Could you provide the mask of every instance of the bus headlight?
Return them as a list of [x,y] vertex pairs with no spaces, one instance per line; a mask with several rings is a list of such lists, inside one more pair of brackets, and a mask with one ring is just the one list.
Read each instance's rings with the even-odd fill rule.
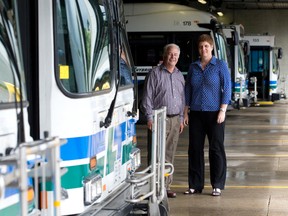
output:
[[235,98],[236,99],[240,98],[240,94],[238,93],[236,93],[234,94]]
[[141,152],[139,148],[133,148],[130,154],[130,156],[132,167],[131,165],[131,170],[135,172],[140,166],[141,164]]
[[89,177],[83,181],[84,186],[84,203],[85,205],[89,205],[93,203],[95,201],[101,196],[102,192],[102,177],[99,175],[94,175],[90,177]]

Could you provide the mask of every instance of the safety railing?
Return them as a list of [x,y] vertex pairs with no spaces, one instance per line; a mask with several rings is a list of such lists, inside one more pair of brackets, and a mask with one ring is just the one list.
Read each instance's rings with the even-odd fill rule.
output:
[[[19,190],[20,215],[24,216],[28,215],[47,215],[60,216],[61,184],[60,155],[60,146],[66,142],[65,140],[61,140],[56,137],[52,138],[47,138],[43,140],[35,141],[21,144],[18,149],[16,149],[14,153],[0,158],[0,166],[6,166],[13,167],[12,171],[0,175],[0,182],[2,182],[0,190],[0,194],[5,193],[5,188],[9,186]],[[47,199],[48,185],[50,185],[50,190],[53,194],[53,206],[49,206],[49,203]],[[49,214],[47,211],[48,207],[50,210]]]
[[[169,163],[165,163],[166,136],[166,107],[153,111],[152,141],[151,160],[150,166],[140,172],[136,172],[131,176],[126,181],[132,184],[132,190],[130,196],[126,200],[127,202],[134,203],[139,203],[144,200],[148,198],[151,204],[159,204],[163,199],[166,195],[165,182],[165,176],[173,175],[174,169],[173,165]],[[143,187],[148,186],[149,187]]]
[[254,84],[254,88],[252,92],[251,90],[251,97],[255,98],[254,99],[254,101],[252,102],[257,103],[257,96],[258,92],[257,91],[257,77],[251,77],[250,80],[251,83]]

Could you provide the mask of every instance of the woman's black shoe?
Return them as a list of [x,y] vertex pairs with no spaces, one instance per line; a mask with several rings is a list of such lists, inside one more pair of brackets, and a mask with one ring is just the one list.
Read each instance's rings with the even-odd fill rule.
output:
[[202,190],[193,189],[189,189],[183,193],[186,195],[195,194],[196,194],[199,193],[197,194],[202,193]]

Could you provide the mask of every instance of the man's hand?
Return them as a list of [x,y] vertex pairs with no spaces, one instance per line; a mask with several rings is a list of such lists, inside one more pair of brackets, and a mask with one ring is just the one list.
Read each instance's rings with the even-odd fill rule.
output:
[[147,124],[147,128],[150,130],[152,130],[152,126],[153,124],[152,120],[148,120]]
[[184,128],[184,124],[182,122],[180,125],[180,132],[179,130],[180,134],[183,132]]

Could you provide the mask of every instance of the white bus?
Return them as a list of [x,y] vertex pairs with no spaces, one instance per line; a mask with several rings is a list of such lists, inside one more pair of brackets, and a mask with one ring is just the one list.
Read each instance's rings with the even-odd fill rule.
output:
[[[81,214],[95,204],[92,211],[100,213],[113,197],[121,201],[124,212],[125,202],[121,195],[125,188],[129,191],[129,185],[125,181],[129,173],[129,169],[133,170],[140,165],[135,163],[136,167],[132,167],[132,162],[135,158],[131,152],[136,152],[136,137],[135,124],[137,120],[137,109],[134,105],[135,95],[132,74],[133,63],[131,58],[126,35],[123,13],[123,6],[121,1],[113,1],[112,5],[106,0],[102,1],[68,0],[44,0],[32,2],[28,0],[26,4],[29,10],[23,15],[22,26],[29,26],[22,29],[23,43],[25,70],[29,84],[27,88],[31,109],[31,128],[33,137],[42,137],[44,132],[48,130],[52,137],[56,135],[67,140],[67,144],[61,147],[61,166],[68,170],[61,178],[62,193],[61,208],[61,215],[68,215]],[[122,64],[120,53],[125,55],[127,79],[122,81]],[[47,195],[48,202],[54,202],[49,191]],[[38,20],[33,23],[29,20]],[[53,215],[50,211],[47,215]]]
[[[245,35],[244,38],[245,40],[249,41],[250,46],[250,50],[248,70],[249,78],[255,77],[257,81],[257,98],[263,101],[272,101],[280,99],[279,86],[280,69],[278,60],[282,57],[282,48],[275,47],[275,36],[271,35]],[[249,86],[249,90],[252,91],[254,90],[254,84],[250,83]]]
[[247,65],[250,48],[249,41],[245,41],[243,37],[244,37],[244,26],[239,24],[237,25],[223,25],[223,29],[229,46],[232,59],[231,75],[232,85],[232,98],[233,106],[239,109],[242,107],[249,107],[248,77],[247,70],[248,65]]
[[[0,13],[0,76],[0,181],[0,216],[23,215],[40,215],[38,198],[40,193],[34,186],[38,181],[38,186],[49,177],[49,181],[55,186],[49,190],[54,198],[56,204],[60,199],[60,168],[59,147],[61,143],[58,138],[45,136],[42,140],[33,140],[30,134],[30,128],[28,120],[28,113],[29,105],[27,97],[27,88],[23,66],[21,47],[21,36],[19,20],[18,5],[19,1],[15,0],[0,1],[1,8]],[[52,205],[51,210],[59,213],[59,205]],[[46,174],[39,173],[45,166]],[[37,177],[33,176],[37,173]]]
[[221,25],[219,24],[214,16],[207,12],[201,11],[187,6],[167,3],[128,3],[124,5],[127,31],[132,54],[136,68],[139,85],[138,86],[139,103],[141,103],[141,98],[144,80],[146,75],[150,69],[158,64],[162,59],[162,51],[164,46],[168,43],[175,43],[180,46],[181,51],[179,60],[177,66],[185,75],[191,62],[196,60],[199,56],[198,52],[197,41],[199,36],[204,33],[211,35],[214,41],[214,54],[217,58],[225,60],[231,68],[231,63],[229,60],[227,44]]
[[[19,192],[19,188],[15,187],[11,187],[11,184],[7,183],[5,178],[15,170],[15,164],[11,163],[5,164],[5,158],[11,156],[21,143],[31,141],[31,138],[29,134],[28,115],[28,105],[24,77],[23,64],[20,52],[19,24],[16,10],[17,12],[17,3],[10,0],[5,2],[1,0],[0,2],[1,8],[0,15],[0,39],[0,92],[0,162],[0,180],[1,184],[0,189],[0,215],[19,215],[19,204],[20,197]],[[33,204],[29,201],[28,207],[30,211]]]

